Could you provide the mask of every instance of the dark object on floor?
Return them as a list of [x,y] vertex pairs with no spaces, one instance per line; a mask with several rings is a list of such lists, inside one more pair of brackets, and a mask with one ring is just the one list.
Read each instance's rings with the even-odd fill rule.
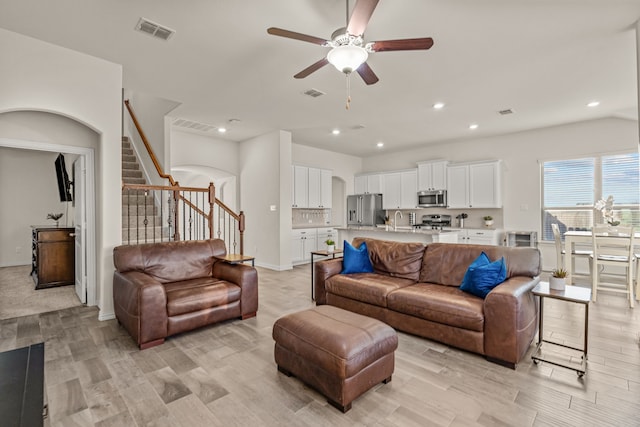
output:
[[8,427],[19,426],[31,427],[42,426],[44,413],[43,400],[44,358],[44,343],[39,343],[30,346],[0,353],[0,418],[2,425]]

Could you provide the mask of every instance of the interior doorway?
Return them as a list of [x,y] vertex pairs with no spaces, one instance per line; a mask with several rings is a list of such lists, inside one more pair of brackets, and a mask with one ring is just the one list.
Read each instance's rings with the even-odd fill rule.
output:
[[46,142],[6,138],[0,138],[0,147],[5,147],[24,150],[32,150],[76,155],[81,158],[85,168],[85,174],[82,175],[83,186],[86,190],[84,200],[84,211],[86,215],[86,226],[83,235],[85,247],[85,261],[80,260],[84,265],[80,266],[86,271],[86,277],[84,280],[86,284],[86,296],[85,300],[87,305],[97,305],[96,263],[96,231],[95,196],[95,157],[93,148],[57,144]]

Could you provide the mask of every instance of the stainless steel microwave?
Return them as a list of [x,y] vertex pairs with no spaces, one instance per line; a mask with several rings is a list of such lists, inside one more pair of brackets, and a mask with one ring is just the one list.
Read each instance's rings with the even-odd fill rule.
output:
[[419,191],[417,194],[419,207],[447,207],[447,190],[428,190],[426,191]]

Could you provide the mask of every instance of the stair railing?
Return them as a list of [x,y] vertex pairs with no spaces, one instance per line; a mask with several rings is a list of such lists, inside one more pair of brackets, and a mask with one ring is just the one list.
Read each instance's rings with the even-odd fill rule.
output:
[[244,254],[244,241],[245,217],[243,212],[236,213],[215,196],[215,188],[212,182],[207,188],[183,187],[170,175],[164,172],[128,100],[124,103],[159,176],[170,181],[168,186],[122,183],[123,203],[127,210],[122,220],[128,223],[127,231],[123,233],[122,239],[125,244],[147,243],[159,241],[180,240],[193,240],[218,238],[224,241],[229,254]]

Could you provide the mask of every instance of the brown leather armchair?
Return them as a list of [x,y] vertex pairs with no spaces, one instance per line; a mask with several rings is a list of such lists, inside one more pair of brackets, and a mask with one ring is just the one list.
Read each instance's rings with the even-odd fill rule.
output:
[[247,319],[256,315],[258,304],[257,271],[251,266],[240,264],[231,264],[220,259],[226,255],[225,243],[219,239],[199,241],[182,241],[119,246],[114,249],[114,262],[116,269],[113,282],[113,295],[116,318],[127,330],[141,349],[152,347],[163,343],[165,338],[172,335],[233,318]]

